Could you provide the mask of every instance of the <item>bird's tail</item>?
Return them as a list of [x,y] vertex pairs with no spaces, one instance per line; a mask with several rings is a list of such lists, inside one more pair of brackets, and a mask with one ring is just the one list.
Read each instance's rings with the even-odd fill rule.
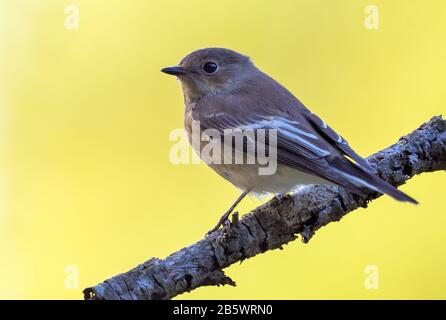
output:
[[[415,204],[419,203],[414,199],[390,184],[383,180],[378,176],[363,169],[357,165],[344,158],[339,158],[334,160],[332,164],[336,171],[347,180],[351,183],[358,187],[364,187],[376,191],[380,193],[386,194],[399,201],[405,202],[409,202]],[[354,193],[356,193],[355,190],[350,190]]]

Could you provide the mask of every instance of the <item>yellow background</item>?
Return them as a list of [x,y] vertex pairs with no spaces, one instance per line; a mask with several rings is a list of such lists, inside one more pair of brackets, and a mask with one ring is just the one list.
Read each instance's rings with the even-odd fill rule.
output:
[[[209,46],[228,47],[249,55],[259,67],[282,83],[347,139],[356,150],[364,156],[386,147],[431,117],[445,112],[446,100],[445,80],[446,70],[446,2],[419,0],[366,1],[358,0],[229,1],[57,0],[0,0],[0,298],[81,298],[81,289],[128,269],[152,256],[163,257],[201,238],[239,193],[236,189],[203,165],[172,165],[167,158],[172,143],[167,139],[171,130],[182,127],[183,107],[179,83],[158,71],[163,67],[175,64],[190,51]],[[421,201],[419,206],[398,203],[387,196],[373,202],[368,210],[359,210],[338,223],[322,229],[307,246],[296,241],[281,251],[270,252],[229,268],[226,273],[239,283],[237,287],[201,288],[180,298],[278,298],[283,299],[342,298],[446,298],[446,213],[444,209],[445,172],[415,177],[401,189]],[[64,7],[71,2],[79,6],[80,25],[78,30],[66,30]],[[376,4],[380,11],[379,30],[368,30],[364,27],[365,5]],[[367,290],[364,284],[368,264],[379,267],[379,290]],[[66,288],[66,267],[71,265],[79,269],[79,288]],[[259,204],[247,198],[240,207],[243,213]]]

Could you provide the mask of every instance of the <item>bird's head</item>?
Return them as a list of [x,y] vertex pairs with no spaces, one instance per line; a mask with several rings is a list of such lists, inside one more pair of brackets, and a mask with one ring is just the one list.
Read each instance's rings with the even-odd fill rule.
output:
[[248,57],[234,51],[223,48],[208,48],[195,51],[183,58],[180,63],[176,66],[164,68],[161,71],[167,74],[177,76],[182,85],[185,98],[191,101],[200,99],[201,97],[222,93],[220,92],[229,91],[239,85],[241,81],[248,78],[250,74],[255,68]]

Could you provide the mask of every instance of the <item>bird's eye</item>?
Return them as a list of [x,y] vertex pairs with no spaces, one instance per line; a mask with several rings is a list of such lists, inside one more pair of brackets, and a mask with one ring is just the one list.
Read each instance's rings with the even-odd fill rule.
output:
[[216,63],[212,62],[208,62],[204,64],[203,67],[204,72],[208,74],[213,74],[217,71],[218,67],[218,65]]

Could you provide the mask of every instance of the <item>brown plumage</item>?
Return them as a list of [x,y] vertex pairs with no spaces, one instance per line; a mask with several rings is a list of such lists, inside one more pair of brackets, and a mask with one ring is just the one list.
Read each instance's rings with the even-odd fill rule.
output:
[[[195,51],[184,58],[178,66],[162,69],[166,73],[176,75],[181,81],[185,102],[185,127],[190,136],[193,121],[199,121],[202,130],[215,129],[223,134],[225,129],[238,128],[257,130],[262,129],[277,129],[277,170],[274,175],[263,177],[256,172],[257,165],[237,164],[208,164],[217,172],[246,193],[254,192],[284,193],[301,184],[318,183],[333,183],[339,185],[356,194],[363,195],[364,189],[371,189],[381,193],[385,193],[398,200],[416,203],[413,199],[376,176],[367,161],[354,152],[345,140],[309,110],[283,86],[258,69],[249,58],[234,51],[221,48],[209,48]],[[201,149],[208,142],[202,142]]]

